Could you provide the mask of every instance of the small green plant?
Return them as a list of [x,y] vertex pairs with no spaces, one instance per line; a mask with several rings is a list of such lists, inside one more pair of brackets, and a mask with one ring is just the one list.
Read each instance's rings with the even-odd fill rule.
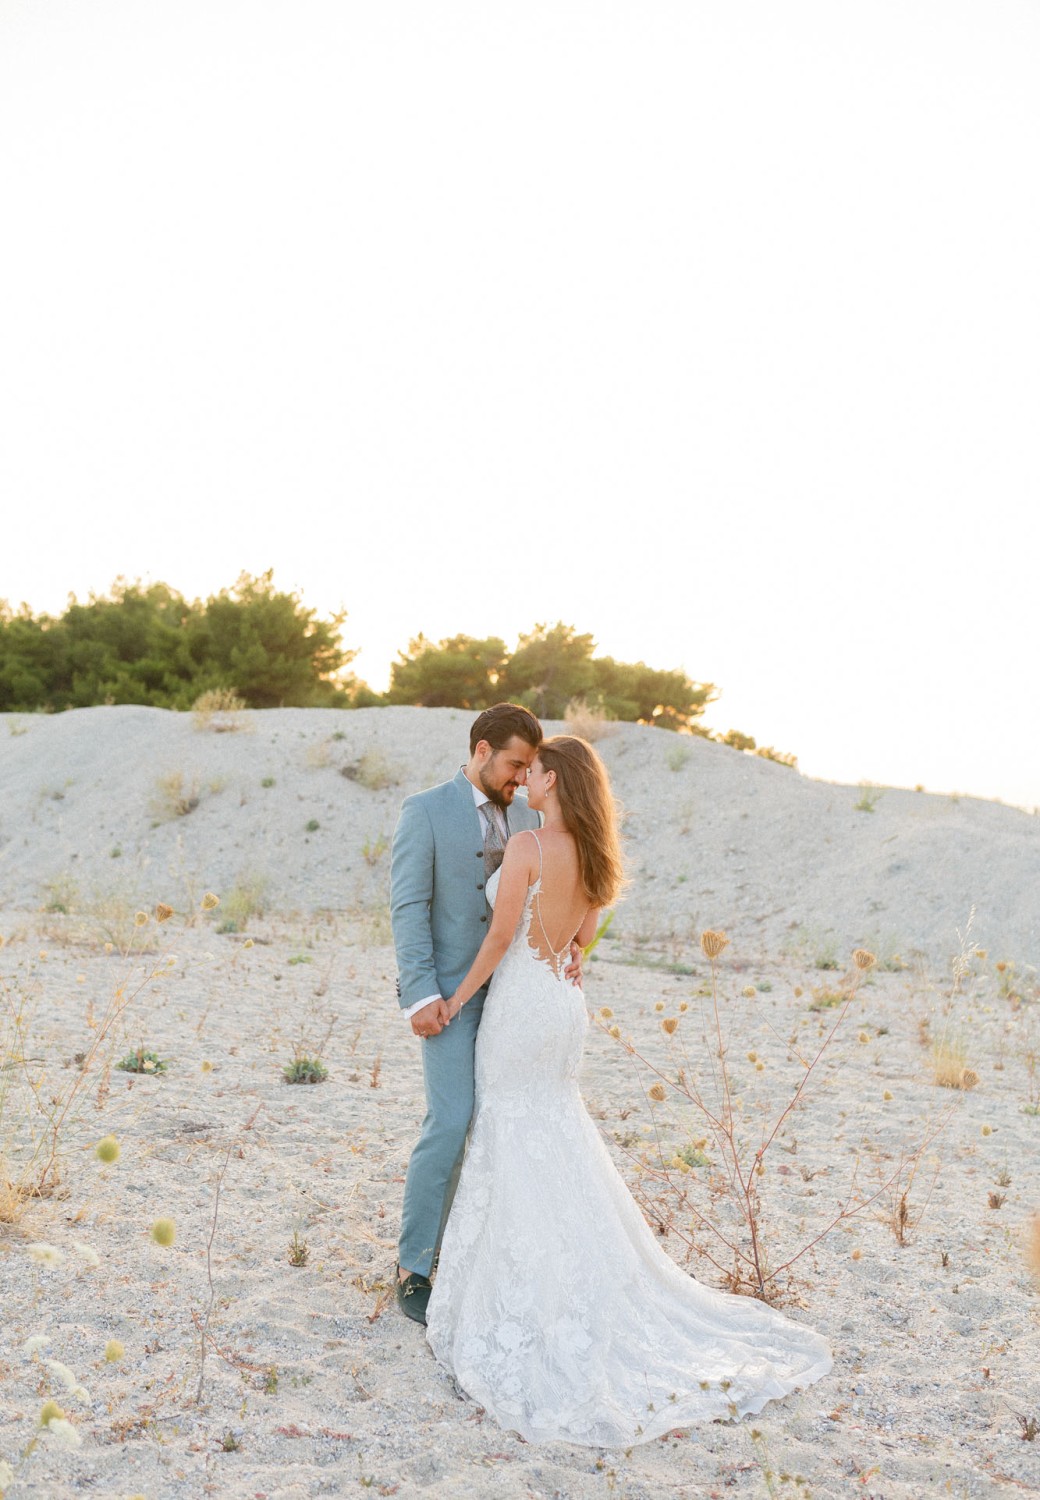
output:
[[1028,1417],[1022,1414],[1017,1414],[1019,1422],[1022,1426],[1022,1430],[1020,1434],[1021,1440],[1033,1442],[1040,1431],[1040,1422],[1034,1417]]
[[344,740],[346,736],[345,732],[341,730],[336,730],[331,734],[331,739],[338,742]]
[[295,1267],[305,1267],[309,1258],[309,1248],[305,1240],[301,1238],[298,1231],[294,1231],[293,1237],[288,1248],[287,1258],[290,1264]]
[[283,1077],[286,1082],[292,1084],[316,1084],[325,1081],[328,1076],[328,1070],[319,1057],[300,1054],[283,1068]]
[[1023,1112],[1032,1116],[1040,1116],[1040,1067],[1040,1054],[1035,1044],[1031,1041],[1024,1051],[1023,1060],[1026,1068],[1028,1097],[1027,1102],[1023,1107]]
[[221,1440],[221,1447],[224,1452],[233,1452],[238,1451],[241,1447],[241,1441],[230,1428],[224,1434]]
[[267,886],[267,878],[258,874],[251,874],[238,880],[227,895],[222,898],[220,906],[223,918],[217,930],[222,933],[232,933],[241,932],[252,918],[263,915]]
[[385,833],[380,833],[375,840],[367,839],[362,846],[362,854],[367,863],[371,866],[375,866],[385,854],[390,845]]
[[271,1366],[266,1373],[264,1385],[264,1393],[268,1395],[273,1395],[277,1393],[278,1389],[278,1374],[276,1366]]
[[383,790],[399,782],[398,770],[379,749],[374,749],[365,752],[358,760],[342,767],[341,774],[345,777],[356,782],[368,790],[373,791]]
[[77,885],[70,875],[64,874],[51,879],[44,887],[45,899],[44,910],[49,913],[67,914],[72,911],[77,899]]
[[320,822],[316,819],[312,818],[305,824],[305,830],[309,833],[317,832],[320,828]]
[[1001,960],[996,963],[998,978],[998,992],[1001,997],[1009,999],[1014,1006],[1021,1002],[1021,985],[1016,975],[1016,965],[1012,962]]
[[692,1143],[683,1146],[677,1150],[676,1156],[692,1168],[701,1167],[710,1165],[710,1159],[704,1152]]
[[867,783],[860,783],[861,793],[859,800],[854,805],[854,810],[862,811],[871,813],[875,811],[878,802],[883,795],[883,789]]
[[808,1007],[810,1011],[822,1011],[845,1003],[847,997],[844,991],[826,986],[817,986],[812,989],[813,998]]
[[276,783],[274,776],[267,776],[262,778],[260,784],[262,788],[268,788],[273,787]]
[[584,958],[590,958],[598,944],[607,937],[615,916],[615,912],[612,908],[605,915],[599,924],[592,940],[583,951]]
[[309,964],[313,962],[311,956],[306,954],[296,954],[289,957],[287,961],[290,966],[294,966],[304,964]]
[[690,748],[685,744],[680,742],[668,748],[666,755],[666,763],[669,769],[674,772],[680,772],[690,759]]
[[115,1065],[119,1070],[135,1073],[161,1074],[167,1071],[167,1063],[154,1052],[138,1048],[128,1054]]

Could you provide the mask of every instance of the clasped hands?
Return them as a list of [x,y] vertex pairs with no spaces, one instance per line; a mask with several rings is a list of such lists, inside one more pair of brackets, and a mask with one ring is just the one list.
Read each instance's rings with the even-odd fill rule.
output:
[[[437,998],[411,1016],[411,1026],[414,1034],[423,1039],[438,1035],[460,1011],[464,1002],[459,1000],[457,994],[447,999]],[[570,961],[564,970],[564,976],[569,982],[581,986],[583,949],[576,941],[570,944]]]

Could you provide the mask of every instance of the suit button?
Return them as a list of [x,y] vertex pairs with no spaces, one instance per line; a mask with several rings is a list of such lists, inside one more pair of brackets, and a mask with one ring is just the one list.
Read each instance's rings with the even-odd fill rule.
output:
[[483,858],[483,849],[478,850],[474,852],[477,858]]
[[477,891],[481,891],[485,888],[483,883],[478,883],[476,887]]
[[486,922],[487,918],[486,914],[482,914],[480,918],[481,923],[482,922]]

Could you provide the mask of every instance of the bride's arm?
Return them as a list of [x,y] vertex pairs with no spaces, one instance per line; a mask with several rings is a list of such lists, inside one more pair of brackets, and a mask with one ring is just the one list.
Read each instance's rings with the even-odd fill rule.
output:
[[597,908],[590,908],[587,912],[575,937],[574,941],[582,951],[588,947],[595,937],[599,921],[600,913]]
[[448,1002],[449,1017],[454,1017],[465,1003],[478,991],[491,975],[508,949],[520,918],[529,885],[534,877],[536,852],[533,841],[514,836],[507,842],[501,870],[491,926],[469,970]]

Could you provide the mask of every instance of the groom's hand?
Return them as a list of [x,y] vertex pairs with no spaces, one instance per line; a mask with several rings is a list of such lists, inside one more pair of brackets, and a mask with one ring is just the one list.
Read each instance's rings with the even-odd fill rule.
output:
[[583,949],[576,941],[572,941],[570,948],[570,962],[564,969],[565,978],[580,988],[582,979],[582,969]]
[[442,998],[438,998],[422,1008],[411,1017],[412,1032],[418,1037],[425,1038],[438,1035],[449,1020],[449,1009],[446,1001]]

